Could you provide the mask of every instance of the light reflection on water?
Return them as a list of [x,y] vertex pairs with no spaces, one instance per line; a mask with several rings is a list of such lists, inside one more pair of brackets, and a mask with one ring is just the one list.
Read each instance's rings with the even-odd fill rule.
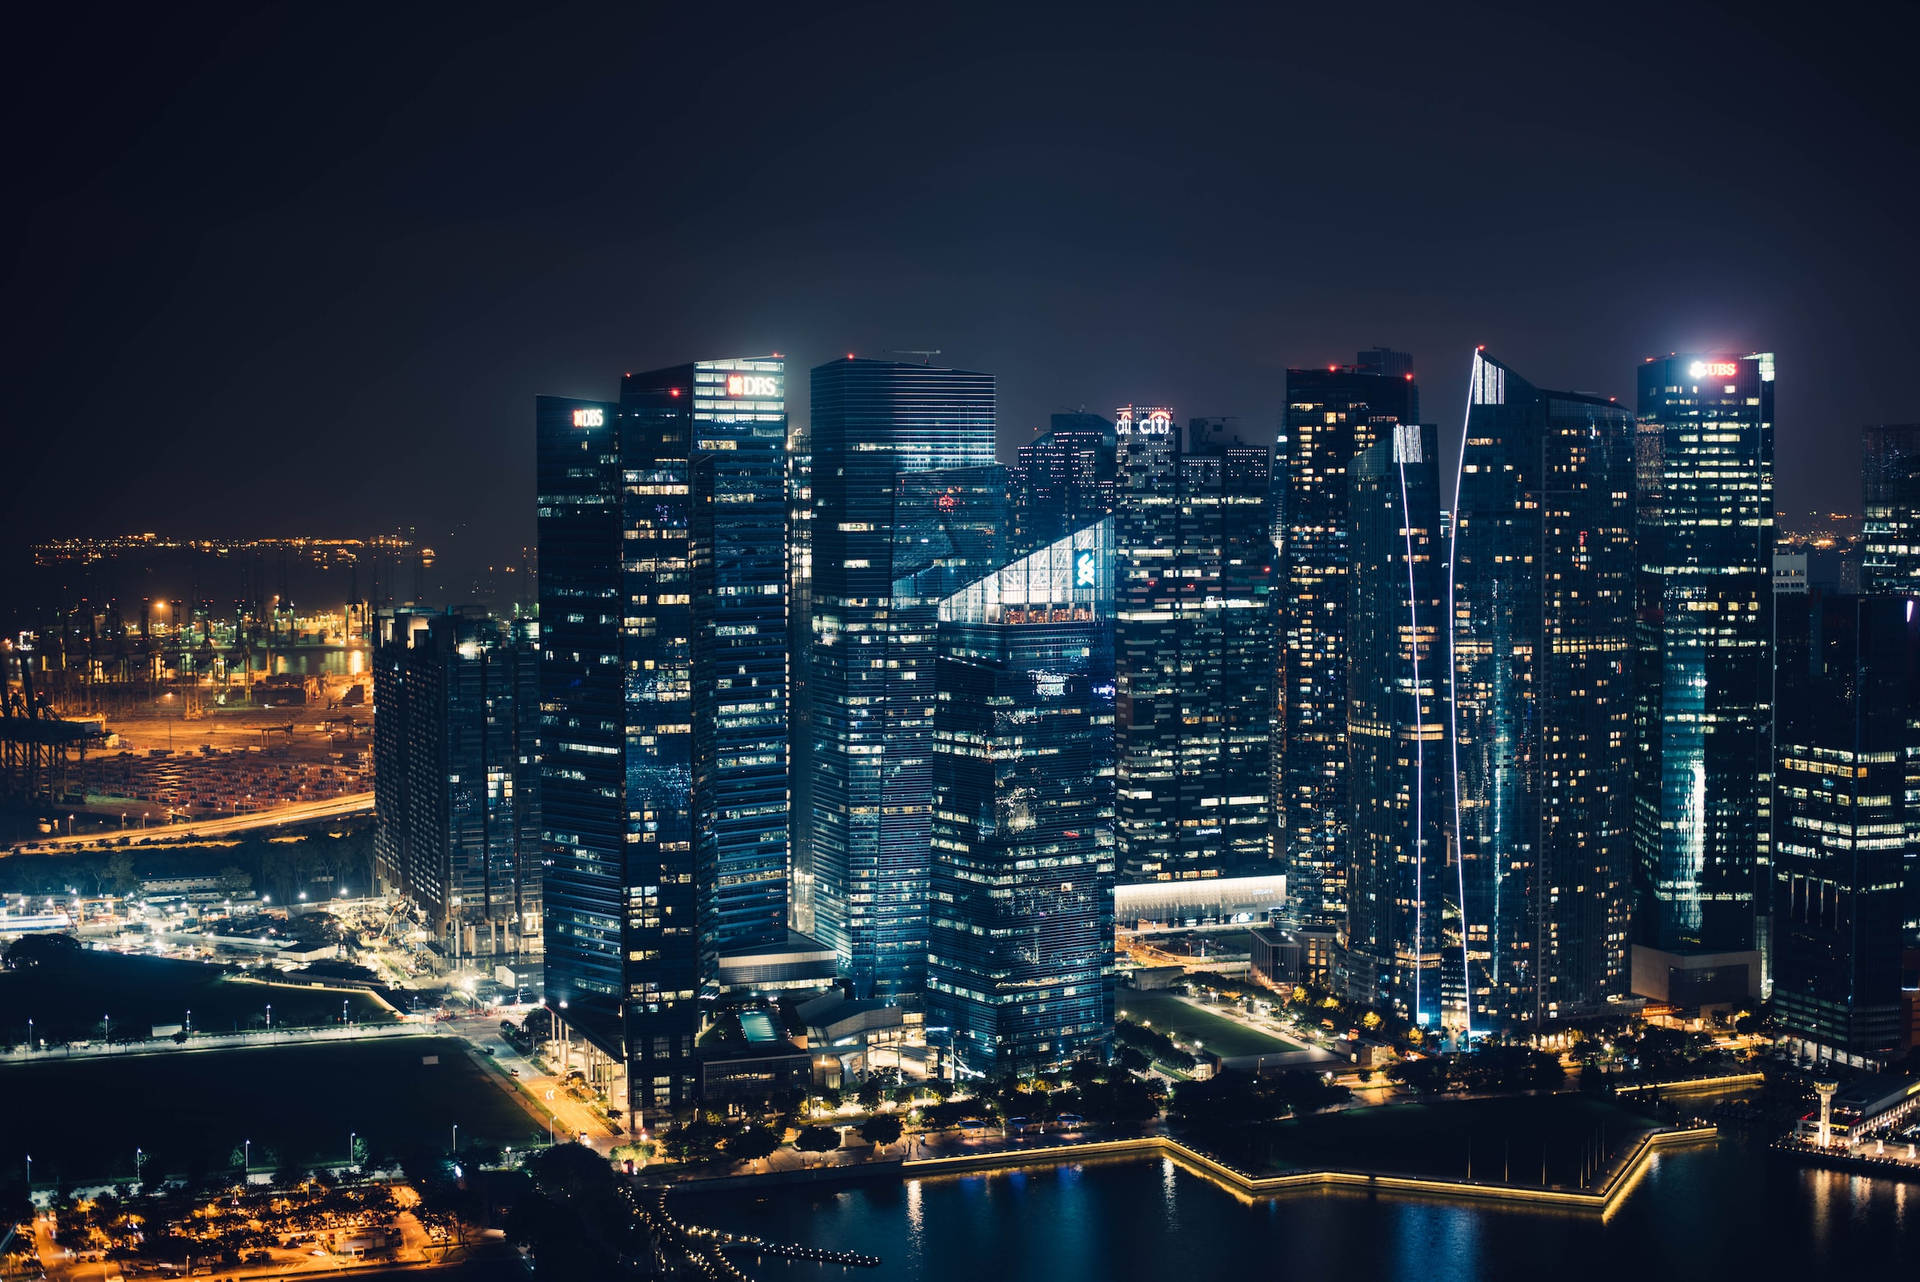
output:
[[[863,1183],[832,1189],[773,1187],[751,1195],[675,1195],[685,1220],[772,1238],[879,1254],[884,1265],[859,1277],[877,1282],[1103,1282],[1152,1276],[1175,1282],[1258,1269],[1293,1276],[1339,1274],[1408,1282],[1456,1282],[1549,1276],[1557,1282],[1687,1282],[1723,1276],[1920,1276],[1914,1192],[1899,1184],[1801,1168],[1731,1137],[1714,1146],[1669,1152],[1609,1219],[1573,1212],[1390,1198],[1326,1189],[1249,1202],[1165,1159],[1093,1161],[1071,1166]],[[776,1275],[793,1282],[842,1277],[842,1270],[794,1263]]]

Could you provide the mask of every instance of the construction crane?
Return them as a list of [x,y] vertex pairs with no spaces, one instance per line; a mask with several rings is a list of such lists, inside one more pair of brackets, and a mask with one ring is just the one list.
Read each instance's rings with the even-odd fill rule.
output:
[[943,354],[941,349],[889,349],[886,354],[893,355],[916,356],[920,358],[920,364],[929,365],[932,357]]

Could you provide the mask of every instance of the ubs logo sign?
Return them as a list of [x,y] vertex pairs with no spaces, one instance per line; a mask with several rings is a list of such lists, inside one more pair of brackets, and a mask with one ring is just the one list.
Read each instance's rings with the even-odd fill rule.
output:
[[573,425],[578,428],[592,428],[604,426],[604,410],[599,408],[575,409],[572,415]]
[[1706,377],[1731,378],[1738,374],[1738,362],[1710,361],[1694,361],[1689,368],[1690,375],[1695,378]]
[[779,392],[776,378],[768,375],[729,374],[726,381],[726,394],[730,397],[742,397],[766,399],[778,398]]

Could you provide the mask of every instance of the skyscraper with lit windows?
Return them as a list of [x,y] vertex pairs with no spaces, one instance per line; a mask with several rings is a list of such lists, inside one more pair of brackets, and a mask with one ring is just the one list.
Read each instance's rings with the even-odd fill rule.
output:
[[950,1047],[959,1069],[991,1078],[1012,1071],[1043,1071],[1104,1050],[1113,1024],[1114,783],[1111,518],[1105,518],[968,584],[940,603],[934,745],[930,954],[926,1017],[932,1045]]
[[1442,1022],[1441,938],[1450,867],[1446,839],[1449,792],[1447,627],[1445,605],[1445,548],[1439,530],[1439,452],[1434,425],[1398,424],[1390,435],[1355,456],[1349,466],[1349,513],[1354,564],[1364,568],[1348,576],[1347,620],[1350,632],[1346,737],[1350,804],[1347,912],[1341,926],[1347,992],[1352,999],[1393,1011],[1402,1018],[1437,1027]]
[[1686,1006],[1760,992],[1771,840],[1774,494],[1774,360],[1771,354],[1708,353],[1649,359],[1639,368],[1639,429],[1659,444],[1642,450],[1637,590],[1634,815],[1636,861],[1635,991]]
[[933,655],[937,602],[1004,560],[1005,474],[995,464],[995,384],[990,374],[852,357],[812,371],[813,540],[810,687],[811,870],[815,935],[834,950],[858,997],[916,998],[925,982],[931,800]]
[[1633,613],[1634,419],[1608,398],[1536,388],[1499,361],[1475,352],[1455,490],[1448,578],[1455,900],[1460,906],[1467,1025],[1475,1035],[1497,1029],[1535,1029],[1602,1012],[1627,986]]
[[589,1078],[608,1086],[624,1064],[631,1108],[673,1108],[692,1102],[699,1086],[693,1054],[702,986],[719,982],[727,957],[788,949],[787,499],[784,364],[773,357],[702,362],[624,377],[618,404],[545,397],[537,399],[542,645],[543,813],[552,894],[546,924],[548,1004],[589,1045]]
[[1911,774],[1920,753],[1920,628],[1911,597],[1847,595],[1817,589],[1779,601],[1775,738],[1773,1003],[1781,1028],[1817,1058],[1881,1062],[1899,1056],[1906,1038],[1901,977],[1912,832],[1918,827]]
[[1346,741],[1349,572],[1351,565],[1348,468],[1354,457],[1391,435],[1395,425],[1418,421],[1418,390],[1405,356],[1376,348],[1354,365],[1288,369],[1285,411],[1273,481],[1274,507],[1282,514],[1278,532],[1279,570],[1276,601],[1279,635],[1277,721],[1272,756],[1277,827],[1276,853],[1287,871],[1290,915],[1302,923],[1334,926],[1345,917],[1349,821]]
[[1863,497],[1861,592],[1871,595],[1920,592],[1920,424],[1870,426],[1863,431],[1862,489]]

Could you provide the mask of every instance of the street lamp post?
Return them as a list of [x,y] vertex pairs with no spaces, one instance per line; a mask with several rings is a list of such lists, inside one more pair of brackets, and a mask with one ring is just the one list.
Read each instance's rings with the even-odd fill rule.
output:
[[243,1186],[247,1181],[247,1176],[250,1170],[250,1147],[251,1143],[250,1139],[243,1140]]
[[143,1184],[143,1174],[144,1150],[137,1146],[136,1149],[136,1184]]
[[452,1150],[457,1158],[458,1146],[458,1123],[452,1125]]
[[347,1165],[350,1170],[356,1165],[354,1155],[357,1134],[350,1131],[349,1143],[347,1154]]
[[271,1015],[272,1007],[271,1003],[267,1003],[265,1008],[266,1020],[266,1028],[270,1031],[272,1027]]

